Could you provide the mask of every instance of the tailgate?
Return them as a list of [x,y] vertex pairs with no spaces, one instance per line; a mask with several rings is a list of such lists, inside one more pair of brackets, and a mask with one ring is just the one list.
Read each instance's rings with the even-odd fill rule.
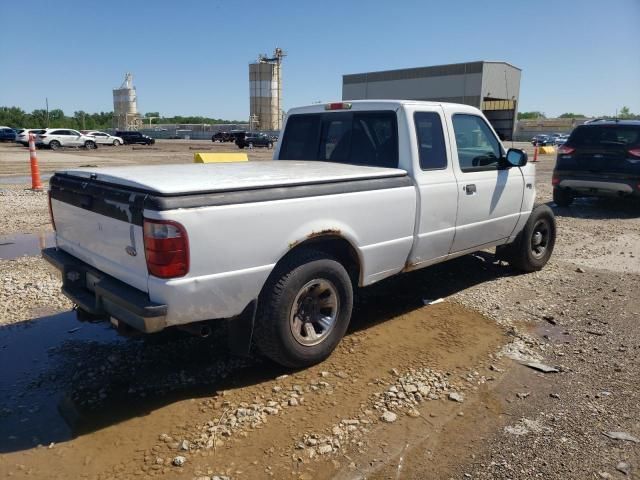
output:
[[143,244],[142,213],[144,194],[118,187],[105,185],[90,179],[83,179],[57,174],[50,181],[51,208],[56,230],[57,247],[103,272],[144,292],[148,291],[147,281],[148,275]]

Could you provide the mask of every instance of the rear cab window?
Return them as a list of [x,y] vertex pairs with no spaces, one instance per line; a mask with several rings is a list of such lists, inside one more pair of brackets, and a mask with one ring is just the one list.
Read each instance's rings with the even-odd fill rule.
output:
[[294,114],[287,119],[279,160],[315,160],[371,166],[397,168],[398,164],[398,134],[396,114],[392,111],[358,111],[354,112],[339,112],[304,114]]

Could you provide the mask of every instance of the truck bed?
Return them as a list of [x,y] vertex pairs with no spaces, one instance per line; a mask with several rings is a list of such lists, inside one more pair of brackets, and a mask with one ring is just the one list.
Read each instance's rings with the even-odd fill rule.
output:
[[383,168],[314,161],[285,161],[280,160],[241,163],[160,165],[81,169],[71,169],[57,173],[74,177],[92,179],[96,181],[154,194],[160,196],[212,193],[317,184],[406,176],[407,172],[400,169]]

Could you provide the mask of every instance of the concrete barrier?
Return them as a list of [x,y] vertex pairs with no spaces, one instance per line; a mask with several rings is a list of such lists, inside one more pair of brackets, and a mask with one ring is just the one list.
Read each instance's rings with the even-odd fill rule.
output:
[[223,153],[194,153],[194,163],[218,163],[239,162],[243,162],[248,161],[248,157],[246,153],[234,153],[227,152]]
[[539,153],[542,154],[546,155],[549,154],[555,154],[556,152],[556,148],[553,146],[543,146],[539,147]]

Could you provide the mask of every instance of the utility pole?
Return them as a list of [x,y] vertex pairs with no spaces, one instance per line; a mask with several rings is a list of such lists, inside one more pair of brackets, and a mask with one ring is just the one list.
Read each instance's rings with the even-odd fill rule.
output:
[[49,112],[48,99],[47,97],[45,98],[46,104],[46,127],[49,128]]

